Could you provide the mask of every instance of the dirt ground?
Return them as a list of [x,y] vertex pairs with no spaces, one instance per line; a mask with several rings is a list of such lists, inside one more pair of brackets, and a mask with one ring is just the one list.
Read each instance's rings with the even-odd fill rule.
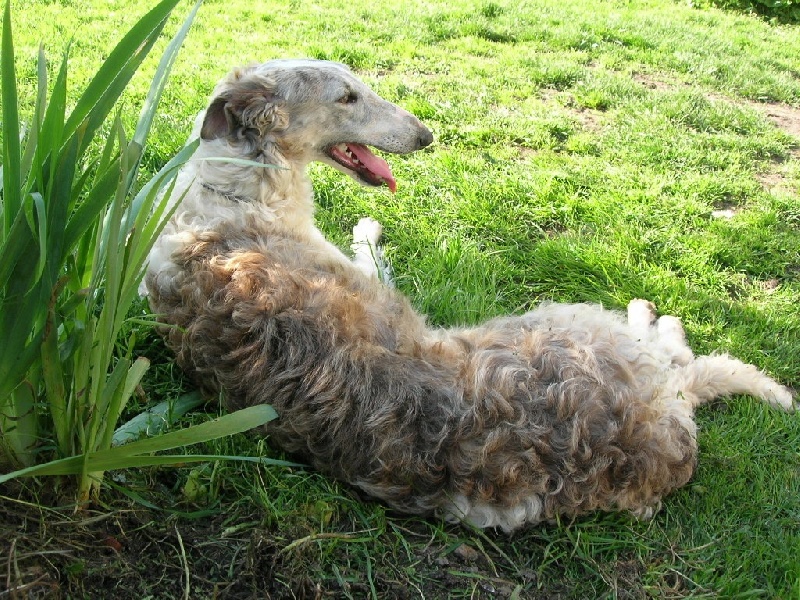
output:
[[[490,534],[482,542],[457,526],[445,533],[437,522],[410,518],[387,519],[373,539],[358,539],[359,510],[333,517],[322,534],[304,519],[275,521],[262,509],[229,495],[209,510],[170,512],[168,496],[157,490],[143,495],[160,505],[147,508],[148,499],[133,500],[114,489],[103,489],[102,504],[78,513],[69,508],[45,508],[58,504],[58,492],[26,489],[17,484],[0,488],[0,599],[39,599],[96,598],[118,600],[166,599],[324,599],[328,598],[435,599],[561,600],[612,595],[623,600],[641,600],[652,597],[653,584],[670,591],[668,598],[683,598],[688,591],[678,580],[654,581],[641,557],[623,555],[610,562],[587,567],[587,582],[565,574],[565,564],[549,559],[546,571],[522,569],[509,561],[511,539],[500,533]],[[518,540],[526,555],[538,566],[542,551],[551,546],[545,540]],[[600,578],[593,569],[599,567],[603,570]]]
[[[286,578],[292,570],[290,553],[281,553],[284,544],[279,544],[274,532],[257,527],[230,531],[225,513],[197,519],[177,518],[136,505],[99,507],[75,515],[67,510],[45,509],[20,498],[14,500],[6,499],[0,505],[0,536],[4,541],[0,550],[0,591],[0,597],[19,598],[112,598],[119,600],[149,598],[313,598],[336,597],[341,590],[333,591],[307,577]],[[275,572],[281,573],[283,584],[276,581]]]
[[[293,531],[282,524],[264,525],[264,515],[254,511],[248,515],[237,505],[233,515],[223,509],[211,515],[178,516],[145,507],[113,492],[103,492],[107,504],[76,513],[69,509],[44,508],[56,498],[37,498],[17,485],[0,491],[0,598],[25,599],[103,598],[119,600],[150,598],[274,598],[313,599],[369,596],[372,590],[365,582],[323,575],[324,566],[313,563],[319,559],[317,544],[305,543],[319,538],[304,531]],[[521,592],[527,576],[529,584],[536,576],[532,573],[515,582],[504,579],[481,553],[467,546],[447,550],[440,544],[414,545],[409,563],[414,565],[417,581],[426,581],[423,589],[402,576],[403,566],[377,560],[372,580],[380,598],[448,598],[448,590],[471,588],[473,598],[533,598],[538,596]],[[346,555],[326,557],[326,563],[336,564],[340,559],[343,573],[350,559]],[[556,598],[562,595],[552,586],[544,597]]]

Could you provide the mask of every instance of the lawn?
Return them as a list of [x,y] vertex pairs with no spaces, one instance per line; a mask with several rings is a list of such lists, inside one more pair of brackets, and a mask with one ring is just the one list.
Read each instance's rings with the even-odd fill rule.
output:
[[[598,303],[620,309],[637,296],[682,319],[694,352],[727,351],[797,388],[800,380],[800,29],[671,0],[385,1],[376,5],[292,0],[286,3],[206,0],[180,55],[147,148],[144,166],[154,172],[179,150],[217,80],[235,66],[277,57],[307,56],[345,62],[383,96],[414,113],[435,133],[434,145],[410,156],[389,156],[399,191],[365,189],[327,166],[313,166],[320,228],[345,249],[351,227],[365,214],[381,221],[397,284],[436,325],[472,324],[500,314],[523,312],[544,300]],[[45,479],[0,487],[0,589],[8,587],[12,597],[219,598],[800,598],[800,419],[738,396],[698,411],[700,460],[693,482],[665,500],[663,509],[648,523],[618,513],[525,529],[512,536],[401,516],[309,470],[221,462],[181,468],[147,468],[110,473],[98,505],[74,515],[67,506],[68,491]],[[71,39],[70,89],[81,89],[114,43],[146,9],[131,0],[16,1],[12,4],[23,119],[31,114],[39,41],[55,59]],[[153,364],[127,419],[154,403],[192,391],[152,328],[132,323],[137,351]],[[186,450],[190,453],[259,455],[284,458],[256,435],[240,435]],[[133,81],[121,109],[124,123],[134,124],[156,60]],[[206,421],[218,411],[212,406],[183,418],[175,427]],[[166,29],[172,34],[181,21],[178,14]]]

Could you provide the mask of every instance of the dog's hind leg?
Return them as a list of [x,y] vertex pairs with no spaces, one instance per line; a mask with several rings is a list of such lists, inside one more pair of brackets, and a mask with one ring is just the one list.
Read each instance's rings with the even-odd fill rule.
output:
[[379,222],[371,218],[362,218],[353,229],[353,241],[351,248],[354,254],[353,264],[367,276],[374,276],[387,285],[393,286],[391,268],[384,256],[383,249],[378,245],[382,232],[382,227]]

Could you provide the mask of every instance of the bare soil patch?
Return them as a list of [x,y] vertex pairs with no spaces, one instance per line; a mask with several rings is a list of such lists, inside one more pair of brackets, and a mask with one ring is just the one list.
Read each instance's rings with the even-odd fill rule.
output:
[[[362,517],[342,510],[320,527],[299,513],[276,518],[248,501],[226,494],[208,510],[195,511],[162,488],[168,481],[157,472],[144,493],[151,509],[110,488],[103,491],[102,504],[77,513],[62,501],[62,508],[47,508],[59,502],[54,487],[30,489],[16,482],[0,487],[0,599],[26,600],[37,599],[106,598],[114,600],[171,599],[206,599],[313,600],[374,597],[388,600],[458,598],[493,600],[572,600],[587,597],[564,572],[578,559],[565,550],[564,561],[554,560],[544,569],[536,559],[527,564],[509,558],[511,538],[500,532],[487,531],[477,538],[456,525],[446,536],[435,523],[389,514],[385,526],[365,531]],[[635,553],[620,552],[612,561],[590,561],[620,600],[644,600],[665,585],[658,566],[665,557],[656,552],[647,560]],[[558,554],[560,546],[534,536],[525,541],[525,556],[541,554],[545,546]],[[179,514],[156,506],[187,511]],[[402,543],[397,543],[397,532],[402,532]]]
[[603,128],[605,116],[604,111],[580,106],[575,100],[574,96],[570,92],[548,88],[543,88],[539,90],[539,96],[544,103],[557,103],[564,109],[566,113],[577,121],[583,131],[592,132],[597,132]]
[[[728,102],[747,106],[761,113],[778,127],[788,134],[797,139],[800,145],[800,107],[794,107],[785,103],[771,102],[758,102],[750,100],[735,99],[716,94],[709,94],[708,97],[714,100]],[[649,74],[637,73],[631,78],[647,89],[658,91],[669,91],[689,86],[688,84],[675,80],[656,78]]]
[[[766,190],[775,193],[798,193],[797,185],[793,183],[788,173],[787,164],[792,161],[800,161],[800,107],[795,107],[784,103],[772,102],[758,102],[750,100],[735,99],[715,94],[709,94],[712,100],[745,106],[761,114],[778,128],[796,140],[796,145],[790,149],[788,159],[777,160],[773,161],[771,168],[757,175],[758,180]],[[689,86],[679,81],[656,78],[648,74],[637,73],[632,77],[636,82],[648,89],[658,91],[669,91]],[[729,217],[728,210],[718,216]]]
[[[789,105],[778,103],[766,103],[748,102],[747,104],[753,108],[761,112],[779,128],[798,140],[800,145],[800,108],[793,107]],[[795,158],[800,157],[800,149],[796,148],[792,152]]]
[[[390,599],[464,597],[491,599],[564,599],[574,597],[571,590],[558,580],[539,581],[538,573],[502,568],[504,556],[465,542],[455,548],[434,536],[423,521],[399,519],[393,525],[406,531],[407,547],[396,554],[376,555],[378,543],[364,548],[371,553],[372,573],[368,577],[365,566],[353,562],[350,541],[360,536],[352,532],[353,523],[345,519],[329,522],[326,533],[310,530],[305,522],[271,522],[258,507],[223,502],[212,514],[199,514],[197,518],[144,507],[108,490],[103,497],[108,503],[77,514],[69,508],[45,508],[54,498],[32,498],[25,489],[5,487],[0,492],[0,598],[23,599],[109,598],[116,600],[167,599],[282,599],[369,598],[373,592]],[[640,566],[632,571],[625,566],[619,580],[633,579],[634,598],[643,598]],[[322,560],[338,565],[336,574],[326,571]]]

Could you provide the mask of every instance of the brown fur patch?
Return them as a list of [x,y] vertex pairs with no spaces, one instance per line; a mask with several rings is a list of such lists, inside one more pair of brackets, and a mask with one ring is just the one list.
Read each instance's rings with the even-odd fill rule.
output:
[[[152,299],[154,310],[169,314],[167,336],[181,363],[211,392],[223,391],[230,408],[270,402],[282,417],[267,428],[272,441],[311,462],[314,467],[362,487],[403,511],[431,512],[446,505],[451,495],[460,494],[482,503],[511,506],[524,496],[539,494],[546,498],[543,517],[652,504],[690,477],[695,454],[694,440],[676,421],[661,416],[632,391],[631,365],[604,361],[590,345],[578,344],[564,331],[535,331],[524,318],[501,320],[465,334],[424,343],[425,326],[402,296],[358,274],[307,263],[301,241],[249,231],[222,231],[202,234],[175,259],[182,272],[171,288],[155,290]],[[621,379],[626,387],[608,386],[608,378]],[[597,340],[598,350],[606,350],[607,340]]]

